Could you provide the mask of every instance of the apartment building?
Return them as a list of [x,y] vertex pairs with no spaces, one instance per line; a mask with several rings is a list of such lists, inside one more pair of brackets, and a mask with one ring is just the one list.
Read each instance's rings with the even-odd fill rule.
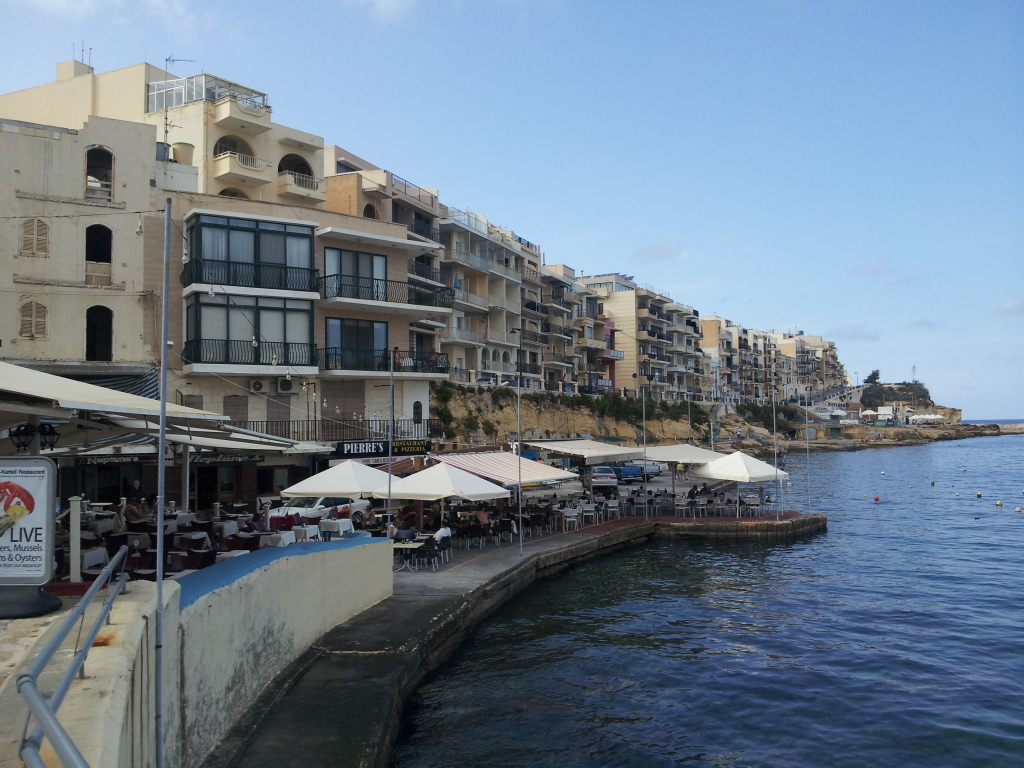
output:
[[704,395],[700,378],[703,374],[704,357],[700,342],[702,333],[698,313],[693,308],[675,301],[664,292],[648,285],[636,283],[632,277],[616,273],[585,277],[582,282],[603,307],[605,316],[615,324],[616,352],[621,354],[610,377],[614,388],[620,391],[634,392],[641,387],[649,390],[652,397],[666,401],[699,400]]
[[[399,437],[430,437],[429,384],[448,377],[449,367],[437,333],[452,315],[453,292],[422,265],[433,265],[442,245],[415,231],[416,211],[403,207],[414,191],[389,174],[385,176],[392,203],[377,217],[328,209],[343,206],[339,192],[328,204],[321,139],[270,123],[268,96],[208,75],[179,79],[146,64],[96,76],[78,61],[58,65],[58,82],[0,97],[0,115],[16,114],[0,135],[2,215],[25,217],[0,224],[12,268],[4,271],[5,287],[22,297],[0,322],[9,325],[2,357],[82,379],[102,375],[106,385],[138,392],[154,379],[159,350],[164,198],[171,198],[173,215],[172,259],[183,266],[170,291],[172,352],[168,388],[181,403],[226,413],[235,425],[292,438],[326,442],[382,436],[389,411],[389,379],[394,368]],[[296,481],[313,468],[305,457],[236,457],[209,453],[193,472],[193,500],[199,504],[248,500]],[[103,477],[77,478],[83,488],[121,488],[104,469]],[[162,109],[177,133],[163,142]],[[248,148],[225,148],[224,138],[244,139]],[[33,116],[51,119],[51,124],[25,122]]]

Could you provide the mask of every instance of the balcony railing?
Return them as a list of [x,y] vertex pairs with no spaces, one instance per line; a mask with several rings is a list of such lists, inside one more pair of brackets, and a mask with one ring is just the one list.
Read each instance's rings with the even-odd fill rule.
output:
[[612,349],[605,349],[603,356],[612,359],[624,359],[624,351]]
[[523,330],[519,332],[522,334],[522,341],[529,343],[548,344],[549,340],[548,335],[528,330]]
[[[390,426],[390,419],[338,420],[325,418],[313,420],[231,422],[231,426],[299,441],[326,442],[367,439],[387,439]],[[442,435],[443,425],[439,419],[395,419],[395,439],[426,438],[438,438]]]
[[317,358],[315,345],[308,343],[270,342],[264,341],[205,339],[193,339],[185,342],[182,353],[182,363],[187,364],[267,365],[280,366],[316,366]]
[[521,305],[518,300],[510,300],[504,297],[491,294],[488,297],[488,306],[501,309],[512,312],[519,313]]
[[574,365],[576,360],[575,356],[554,353],[548,352],[544,352],[542,358],[544,363],[550,363],[564,365]]
[[442,276],[440,270],[422,262],[414,261],[410,261],[409,272],[417,276],[437,282],[442,282]]
[[522,269],[522,275],[523,279],[527,279],[536,282],[540,282],[540,274],[538,270],[531,268],[533,267],[524,266]]
[[426,206],[432,208],[436,205],[437,199],[435,195],[388,171],[391,180],[392,188],[405,196],[416,200]]
[[180,278],[182,284],[187,286],[196,283],[313,292],[318,290],[318,271],[310,268],[290,267],[284,265],[197,259],[192,259],[185,266]]
[[451,307],[454,297],[454,291],[450,288],[427,289],[404,282],[380,279],[356,277],[345,275],[330,275],[319,279],[320,296],[325,299],[338,298],[406,304],[435,307]]
[[542,372],[542,368],[540,364],[534,363],[517,363],[518,372],[526,374],[540,375]]
[[340,348],[326,348],[318,350],[319,367],[323,370],[377,371],[386,372],[391,370],[391,357],[394,356],[394,372],[399,373],[426,373],[447,374],[449,369],[448,355],[444,353],[410,351],[368,350]]
[[487,338],[489,342],[505,344],[513,344],[513,340],[510,334],[504,331],[497,329],[488,329],[487,334]]
[[465,251],[454,249],[444,251],[443,260],[455,261],[464,265],[483,271],[489,271],[491,267],[492,262],[488,259],[476,254]]
[[471,304],[483,308],[487,308],[488,304],[487,299],[483,297],[458,288],[452,289],[454,300],[460,301],[464,303]]
[[424,222],[414,220],[407,225],[408,230],[416,234],[425,237],[435,242],[440,242],[441,238],[441,231]]
[[489,371],[504,373],[515,373],[515,365],[510,362],[488,360],[484,360],[481,365],[482,369]]
[[109,181],[102,181],[91,178],[86,180],[86,199],[108,201],[112,200],[112,193],[113,183]]
[[524,300],[522,303],[522,309],[541,315],[548,315],[548,308],[542,304],[532,300]]
[[300,188],[312,191],[317,191],[321,180],[309,175],[299,173],[292,171],[282,171],[278,174],[280,178],[286,176],[291,177],[292,183],[296,186]]
[[550,323],[543,323],[543,331],[547,333],[559,335],[566,337],[569,337],[571,332],[566,327]]
[[465,341],[478,343],[482,343],[485,338],[484,333],[464,328],[446,328],[441,331],[442,341],[448,340]]
[[538,245],[531,242],[517,235],[514,235],[514,240],[518,242],[522,246],[527,249],[535,253],[540,254],[540,248]]
[[215,156],[214,161],[226,157],[233,157],[242,167],[255,172],[261,172],[267,167],[268,162],[250,155],[230,151],[228,152],[223,152]]

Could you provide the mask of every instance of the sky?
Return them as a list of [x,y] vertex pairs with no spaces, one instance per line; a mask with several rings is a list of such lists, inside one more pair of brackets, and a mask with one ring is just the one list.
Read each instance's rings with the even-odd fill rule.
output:
[[878,368],[884,381],[904,381],[916,374],[940,404],[963,408],[965,419],[1024,418],[1024,3],[1014,0],[703,0],[342,0],[292,3],[247,0],[0,0],[7,34],[0,50],[0,92],[54,80],[54,63],[69,59],[82,43],[97,72],[173,56],[187,61],[171,68],[181,77],[206,71],[268,93],[275,121],[316,134],[417,184],[437,188],[443,203],[479,213],[542,246],[549,264],[565,263],[591,275],[620,270],[700,310],[760,330],[799,330],[833,339],[852,379]]

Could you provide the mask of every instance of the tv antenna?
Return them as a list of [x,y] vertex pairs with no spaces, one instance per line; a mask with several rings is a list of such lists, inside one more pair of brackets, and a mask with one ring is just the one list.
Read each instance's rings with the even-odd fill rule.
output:
[[[169,104],[167,95],[165,91],[164,98],[165,107],[164,112],[164,134],[163,145],[164,159],[165,165],[169,160],[169,151],[168,136],[170,127],[181,127],[179,126],[172,126],[169,121]],[[170,74],[169,71],[170,66],[175,63],[194,63],[195,60],[175,58],[170,54],[165,60],[165,74]],[[184,102],[184,92],[183,94],[183,104]]]

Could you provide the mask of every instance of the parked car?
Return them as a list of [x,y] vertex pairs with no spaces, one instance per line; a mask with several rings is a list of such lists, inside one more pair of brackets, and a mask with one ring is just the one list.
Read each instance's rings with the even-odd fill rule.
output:
[[345,497],[294,497],[289,500],[287,504],[276,508],[271,508],[270,516],[280,516],[297,513],[309,517],[315,517],[318,513],[325,518],[333,507],[340,513],[348,510],[354,523],[362,522],[370,506],[370,501],[363,499],[353,499]]
[[634,461],[629,463],[630,466],[634,466],[641,472],[641,476],[646,476],[646,480],[660,475],[665,468],[662,464],[654,462],[647,462],[645,465],[643,461]]
[[637,481],[643,481],[642,467],[630,465],[613,465],[612,468],[619,482],[624,484],[629,485]]
[[589,479],[590,488],[593,491],[601,490],[603,492],[616,492],[619,482],[615,472],[610,466],[595,466],[590,468]]

